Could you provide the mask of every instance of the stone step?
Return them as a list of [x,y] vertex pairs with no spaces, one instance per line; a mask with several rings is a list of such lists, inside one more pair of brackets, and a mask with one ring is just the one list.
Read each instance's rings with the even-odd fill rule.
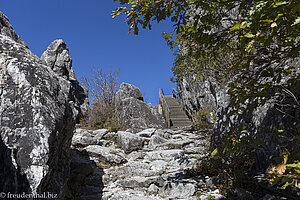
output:
[[175,112],[171,112],[170,115],[171,118],[182,118],[189,119],[186,115],[186,114],[182,112],[183,113]]
[[169,95],[170,96],[165,96],[166,102],[169,108],[170,113],[169,118],[170,116],[170,121],[172,122],[171,127],[179,127],[188,126],[192,124],[188,117],[187,116],[183,109],[179,103],[174,97]]
[[177,127],[177,126],[180,127],[184,126],[188,126],[192,124],[192,122],[188,120],[172,120],[171,118],[172,126]]

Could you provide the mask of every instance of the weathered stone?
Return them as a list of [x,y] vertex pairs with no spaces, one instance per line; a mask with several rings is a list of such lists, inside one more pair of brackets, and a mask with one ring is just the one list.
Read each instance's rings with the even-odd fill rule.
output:
[[145,158],[151,160],[165,160],[167,161],[175,159],[180,157],[183,156],[184,152],[183,150],[154,150],[156,151],[148,152],[146,153]]
[[159,191],[159,186],[158,188],[155,184],[151,184],[148,189],[148,193],[151,195],[157,195]]
[[103,161],[107,163],[111,163],[122,164],[127,162],[127,161],[124,157],[120,155],[118,151],[115,150],[110,148],[104,147],[97,145],[90,145],[86,147],[83,150],[87,151],[88,154],[93,157],[97,158],[97,161]]
[[182,79],[183,80],[178,81],[177,86],[177,93],[178,101],[183,105],[184,109],[191,118],[193,117],[195,111],[197,111],[202,108],[206,108],[209,110],[215,110],[217,101],[216,100],[216,94],[217,82],[214,80],[210,78],[206,80],[200,81],[195,81],[193,76],[187,76]]
[[163,128],[165,125],[164,120],[160,113],[154,107],[143,102],[141,92],[136,87],[126,83],[122,83],[120,89],[116,95],[116,99],[115,103],[118,121],[127,129],[131,129],[135,132],[148,128]]
[[120,144],[122,149],[123,149],[126,154],[127,152],[127,154],[137,150],[142,149],[144,142],[144,140],[140,137],[136,135],[129,132],[125,132],[119,131],[118,134],[118,140]]
[[116,101],[119,102],[123,100],[124,99],[132,97],[132,98],[137,99],[141,101],[143,101],[143,96],[140,90],[136,86],[126,83],[123,82],[120,86],[120,88],[116,94]]
[[149,147],[154,149],[158,146],[159,146],[164,143],[166,143],[167,140],[166,139],[161,137],[157,135],[153,135],[150,139],[149,143]]
[[102,129],[91,131],[92,130],[77,129],[72,139],[72,146],[79,147],[84,147],[90,145],[98,145],[105,146],[108,142],[102,139],[107,133],[108,132],[107,129]]
[[141,137],[151,137],[154,133],[156,129],[152,128],[148,129],[146,129],[136,134],[139,135]]
[[168,165],[168,162],[167,162],[163,160],[155,160],[150,164],[151,166],[151,170],[159,171],[163,171],[165,170],[167,165]]
[[[31,192],[35,193],[40,192],[51,192],[59,194],[60,199],[64,197],[66,190],[66,184],[69,174],[69,151],[74,128],[83,111],[82,106],[87,98],[84,94],[78,94],[79,90],[84,91],[84,89],[78,85],[77,79],[71,79],[60,74],[55,73],[51,67],[45,62],[33,54],[14,31],[7,18],[0,11],[0,110],[1,156],[5,160],[3,169],[9,169],[10,176],[4,175],[5,172],[1,171],[1,181],[5,184],[0,184],[0,190],[4,192],[9,191],[13,193]],[[65,63],[63,59],[59,64],[68,65],[68,69],[72,70],[71,62]],[[70,58],[68,52],[63,53]]]
[[210,196],[210,198],[214,198],[216,200],[226,200],[226,197],[220,194],[209,193],[207,194],[201,195],[200,198],[202,200],[207,200]]
[[129,155],[128,153],[127,157],[130,161],[131,160],[143,159],[144,157],[144,153],[143,152],[139,152],[133,151],[135,152],[131,152]]
[[[89,156],[90,162],[94,161],[93,165],[107,155],[114,149],[116,155],[122,155],[129,161],[122,165],[111,165],[106,169],[97,177],[94,172],[84,177],[80,176],[78,181],[84,182],[85,185],[97,187],[103,185],[103,195],[102,199],[130,199],[135,198],[142,199],[153,198],[149,196],[156,195],[155,199],[173,198],[191,200],[197,200],[198,197],[192,193],[192,186],[196,190],[200,186],[205,185],[205,183],[199,179],[189,177],[184,173],[184,169],[190,169],[201,157],[203,152],[189,152],[189,154],[185,154],[185,148],[202,148],[208,144],[205,142],[191,142],[191,140],[204,140],[196,133],[183,131],[147,129],[136,134],[121,131],[117,133],[107,133],[103,135],[102,140],[109,141],[110,148],[97,145],[90,145],[84,148],[81,152],[86,152]],[[135,145],[136,142],[133,143],[134,150],[125,155],[121,154],[134,140],[138,140],[139,145]],[[160,150],[149,148],[151,141],[157,140],[157,148],[167,148],[174,147],[175,149]],[[75,134],[88,135],[94,137],[101,134],[95,134],[95,131],[82,131],[78,130]],[[191,196],[181,196],[177,194],[182,190],[182,194]],[[167,184],[171,184],[172,188],[163,187]],[[149,145],[144,141],[149,139]],[[110,157],[105,158],[109,160],[114,160]],[[121,143],[125,140],[126,145]],[[122,135],[125,139],[119,138]],[[165,138],[160,136],[166,136]]]
[[184,198],[192,196],[195,192],[196,191],[195,186],[195,185],[188,183],[189,184],[179,183],[167,183],[162,189],[160,192],[160,195],[171,198]]
[[151,177],[143,177],[137,176],[139,177],[133,177],[122,179],[117,183],[120,186],[124,188],[130,188],[134,189],[141,188],[148,188],[151,184],[155,183],[158,184],[163,181],[161,177],[157,176]]
[[5,36],[11,39],[15,42],[20,44],[25,47],[28,48],[24,41],[22,41],[22,40],[14,30],[9,21],[7,17],[1,12],[0,13],[0,35]]

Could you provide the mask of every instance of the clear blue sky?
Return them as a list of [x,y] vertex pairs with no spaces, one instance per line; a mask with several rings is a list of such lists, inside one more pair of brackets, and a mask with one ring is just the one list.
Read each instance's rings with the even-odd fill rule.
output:
[[62,39],[66,42],[73,60],[73,67],[78,79],[83,75],[90,75],[91,69],[99,67],[107,72],[111,71],[120,70],[119,82],[127,82],[139,87],[144,96],[145,100],[154,104],[158,104],[158,89],[163,87],[165,94],[171,94],[172,88],[177,86],[173,83],[169,81],[172,76],[171,69],[174,57],[172,52],[167,46],[162,37],[162,31],[169,32],[172,30],[171,24],[167,22],[153,26],[153,30],[142,30],[138,36],[131,34],[127,34],[128,30],[128,25],[124,22],[125,18],[121,17],[111,18],[110,13],[119,5],[111,0],[6,0],[0,0],[0,10],[9,18],[10,22],[19,36],[25,41],[33,53],[39,56],[46,50],[50,43],[56,39]]

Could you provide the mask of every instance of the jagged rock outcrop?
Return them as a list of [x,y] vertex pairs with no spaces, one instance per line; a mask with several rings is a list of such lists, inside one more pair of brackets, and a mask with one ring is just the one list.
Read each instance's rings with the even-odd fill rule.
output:
[[[212,184],[206,184],[212,179],[208,177],[200,178],[187,174],[186,171],[193,167],[202,157],[206,155],[205,149],[209,145],[205,133],[189,131],[164,129],[159,129],[149,128],[135,134],[128,132],[120,131],[117,133],[110,133],[104,129],[92,131],[92,130],[77,129],[72,141],[73,148],[72,152],[76,154],[72,162],[72,175],[69,183],[73,187],[70,198],[83,199],[94,199],[113,200],[128,199],[145,200],[179,199],[192,200],[205,199],[210,195],[220,200],[226,198],[219,194],[219,190],[215,190]],[[116,162],[116,157],[122,158],[125,162]],[[126,139],[126,145],[122,144]],[[141,145],[139,141],[143,141]]]
[[[66,183],[68,179],[70,162],[69,153],[70,145],[76,121],[84,109],[87,97],[84,89],[79,86],[71,66],[71,59],[68,53],[65,43],[61,40],[54,41],[44,54],[43,59],[39,58],[33,54],[15,32],[6,17],[0,11],[0,131],[1,135],[0,150],[0,156],[2,159],[0,170],[0,178],[1,182],[0,187],[0,192],[23,193],[37,193],[48,192],[57,194],[60,198],[64,197],[66,190]],[[69,75],[66,75],[64,69],[69,70]],[[52,50],[57,53],[51,55]],[[56,46],[60,47],[55,50]]]
[[207,79],[208,80],[198,81],[192,79],[194,78],[187,76],[182,78],[182,79],[177,81],[177,96],[178,100],[183,107],[190,119],[191,118],[192,119],[195,112],[201,109],[205,108],[211,112],[216,111],[218,94],[216,90],[218,89],[218,84],[215,80],[211,80]]
[[[79,86],[79,84],[74,71],[72,67],[72,60],[69,54],[69,50],[66,44],[61,38],[52,42],[47,49],[42,55],[41,58],[58,76],[62,77],[66,80],[68,80],[71,85],[66,87],[71,87],[74,89],[69,91],[72,93],[70,95],[74,104],[74,108],[73,112],[78,116],[77,123],[79,123],[79,118],[87,111],[89,107],[88,90],[85,86]],[[66,84],[62,84],[63,88]],[[78,111],[81,113],[76,113]],[[62,80],[64,79],[59,79]]]
[[131,129],[135,132],[148,128],[161,128],[165,127],[165,123],[163,117],[158,111],[156,107],[154,107],[150,104],[146,104],[143,100],[142,94],[138,88],[130,84],[126,83],[122,83],[119,90],[116,95],[116,111],[118,120],[126,129]]
[[6,36],[17,43],[19,43],[23,45],[24,47],[28,48],[24,41],[22,40],[14,30],[9,21],[7,17],[1,12],[0,13],[0,35],[5,36]]

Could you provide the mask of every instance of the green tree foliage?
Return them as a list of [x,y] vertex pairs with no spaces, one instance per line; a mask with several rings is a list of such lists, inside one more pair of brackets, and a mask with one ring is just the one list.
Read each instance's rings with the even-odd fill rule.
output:
[[[170,47],[176,49],[177,55],[173,69],[174,75],[178,78],[187,74],[194,74],[200,77],[215,75],[216,71],[218,76],[231,76],[235,77],[229,85],[230,103],[232,110],[227,117],[236,116],[241,120],[246,116],[250,116],[257,107],[264,104],[266,99],[274,97],[277,93],[288,96],[295,101],[287,106],[294,110],[295,115],[291,116],[296,122],[296,126],[292,130],[268,130],[286,143],[281,150],[290,152],[289,160],[285,164],[289,169],[284,172],[293,173],[297,180],[288,186],[299,188],[299,171],[297,167],[300,159],[298,155],[300,139],[299,99],[300,81],[299,74],[294,72],[300,67],[298,62],[293,62],[294,58],[299,57],[300,23],[300,2],[296,0],[211,0],[113,0],[120,3],[124,7],[119,7],[112,13],[113,17],[122,14],[126,15],[126,20],[129,26],[129,33],[139,34],[139,28],[150,29],[153,21],[159,22],[170,18],[173,23],[174,29],[173,33],[164,35]],[[224,155],[233,163],[246,152],[250,153],[261,145],[261,141],[254,140],[241,134],[244,130],[248,129],[247,124],[242,123],[241,126],[224,133],[222,149],[218,149],[220,155]],[[272,173],[272,180],[276,179],[276,173],[280,179],[286,174],[275,169]],[[285,106],[280,104],[277,112],[287,114],[279,108]],[[284,185],[289,181],[277,182],[278,186]],[[256,71],[255,67],[259,67],[259,71]],[[288,81],[284,81],[288,75]]]

